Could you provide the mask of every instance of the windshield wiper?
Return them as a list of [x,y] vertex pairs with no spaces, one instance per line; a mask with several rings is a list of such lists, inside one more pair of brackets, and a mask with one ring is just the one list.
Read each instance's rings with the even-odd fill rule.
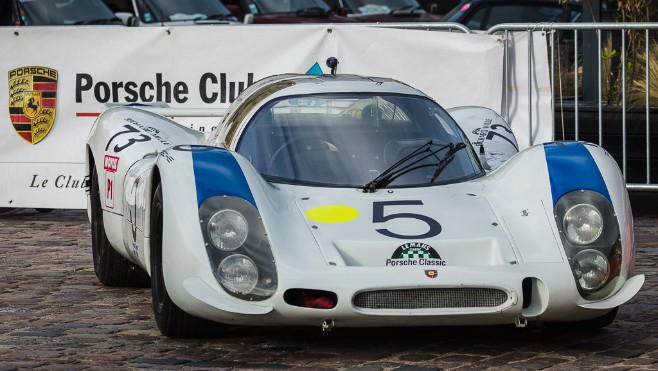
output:
[[[363,190],[368,193],[374,192],[378,189],[386,186],[402,175],[420,168],[435,166],[437,167],[431,181],[433,182],[449,163],[456,152],[467,146],[463,143],[450,143],[442,146],[436,149],[432,149],[433,146],[438,146],[431,140],[422,145],[412,152],[405,156],[385,170],[373,180],[364,185]],[[430,157],[439,158],[435,155],[447,148],[450,148],[442,160],[441,158],[438,164],[426,164],[416,165]],[[405,165],[406,162],[420,155],[424,155],[423,156]]]
[[454,158],[455,153],[464,148],[466,148],[466,144],[462,143],[452,144],[450,144],[450,149],[436,167],[436,168],[431,179],[430,178],[430,183],[434,182],[447,166]]

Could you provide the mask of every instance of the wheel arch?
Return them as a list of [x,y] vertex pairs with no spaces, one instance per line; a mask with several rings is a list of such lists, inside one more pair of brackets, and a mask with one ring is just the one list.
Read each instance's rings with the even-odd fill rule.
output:
[[145,195],[147,197],[146,204],[149,206],[145,208],[144,237],[144,262],[145,268],[150,277],[151,274],[151,220],[152,216],[151,214],[152,204],[155,192],[158,186],[161,182],[160,168],[155,163],[149,179],[148,190]]
[[91,221],[91,200],[92,182],[93,172],[95,165],[95,159],[91,148],[87,143],[85,154],[85,172],[86,182],[85,187],[87,206],[87,216],[89,221]]

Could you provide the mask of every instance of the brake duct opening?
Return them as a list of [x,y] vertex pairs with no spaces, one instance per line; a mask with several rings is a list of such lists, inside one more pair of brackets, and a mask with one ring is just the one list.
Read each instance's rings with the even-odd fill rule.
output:
[[331,309],[335,307],[337,302],[337,295],[332,292],[322,290],[304,289],[289,289],[284,294],[284,300],[287,304],[298,307],[318,309]]

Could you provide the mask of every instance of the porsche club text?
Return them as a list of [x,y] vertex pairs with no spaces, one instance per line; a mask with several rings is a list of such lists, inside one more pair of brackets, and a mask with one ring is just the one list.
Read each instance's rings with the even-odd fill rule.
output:
[[[95,81],[91,75],[86,73],[77,73],[76,78],[76,103],[82,103],[84,98],[91,94],[98,103],[117,103],[121,102],[134,103],[139,102],[148,103],[153,102],[184,103],[189,100],[190,90],[188,84],[182,81],[175,82],[166,80],[161,73],[156,73],[153,80],[140,82],[130,81]],[[240,93],[254,82],[254,73],[247,73],[247,82],[229,81],[226,73],[215,74],[208,72],[199,77],[198,92],[201,101],[208,104],[217,103],[232,103]]]

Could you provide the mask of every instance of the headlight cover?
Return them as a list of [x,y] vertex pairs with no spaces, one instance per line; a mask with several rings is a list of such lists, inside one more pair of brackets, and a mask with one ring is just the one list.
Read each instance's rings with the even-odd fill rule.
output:
[[556,222],[558,226],[562,242],[569,260],[573,275],[580,293],[585,299],[594,300],[602,298],[610,294],[614,288],[614,284],[609,283],[621,273],[621,242],[618,221],[613,208],[609,200],[598,192],[587,190],[576,190],[562,196],[555,205],[554,209]]
[[563,222],[565,234],[569,241],[577,245],[587,245],[593,243],[601,235],[603,228],[603,217],[597,208],[590,204],[582,203],[573,206],[566,211]]
[[243,245],[248,235],[248,225],[243,215],[237,211],[229,209],[225,209],[217,212],[212,216],[207,224],[208,234],[213,245],[217,248],[224,251],[232,251]]
[[608,259],[600,251],[592,249],[587,249],[576,254],[573,259],[573,267],[574,273],[579,284],[582,289],[587,292],[593,292],[603,287],[609,278],[610,270],[610,265]]
[[207,199],[201,204],[199,211],[201,227],[211,267],[217,281],[228,294],[241,299],[252,301],[264,300],[272,296],[276,291],[278,282],[275,262],[267,235],[258,210],[250,203],[242,198],[230,196],[215,196]]
[[222,260],[217,269],[217,276],[220,282],[228,291],[239,294],[248,294],[255,288],[258,282],[258,269],[255,263],[247,256],[240,254],[233,254]]

